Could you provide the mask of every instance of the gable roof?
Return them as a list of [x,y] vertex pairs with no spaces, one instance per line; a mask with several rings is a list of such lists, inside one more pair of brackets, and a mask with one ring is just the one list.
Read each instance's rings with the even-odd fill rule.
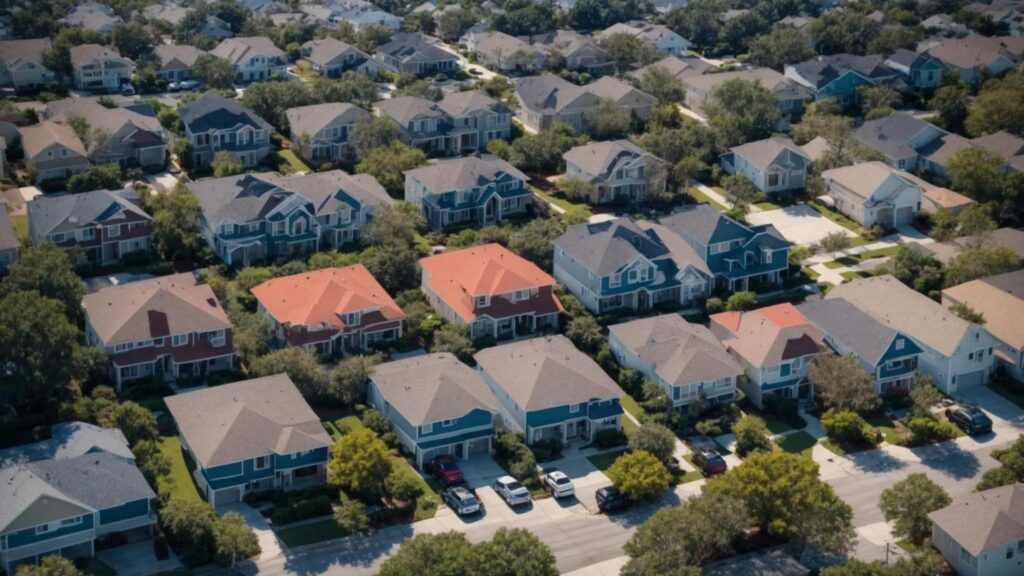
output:
[[439,47],[436,39],[418,32],[398,33],[393,35],[391,41],[377,47],[376,52],[380,54],[385,54],[401,61],[408,61],[413,60],[428,61],[446,59],[457,59],[457,56]]
[[807,89],[802,85],[769,68],[755,68],[748,70],[729,71],[710,74],[693,75],[683,78],[684,85],[697,89],[709,95],[717,87],[726,82],[738,79],[756,83],[771,92],[778,99],[806,99],[808,95]]
[[949,135],[944,130],[923,120],[904,114],[893,114],[885,117],[867,121],[854,131],[854,138],[864,145],[877,150],[890,157],[897,158],[915,157],[918,153],[910,144],[911,140],[924,130],[934,130],[938,136]]
[[663,245],[655,241],[630,218],[618,218],[594,224],[586,223],[569,226],[564,233],[553,241],[554,245],[563,250],[597,276],[602,277],[617,271],[641,257],[651,260],[668,256],[669,252]]
[[726,330],[728,334],[719,334],[722,344],[756,367],[773,366],[788,360],[821,352],[822,333],[806,319],[795,306],[788,303],[784,303],[744,312],[725,312],[712,315],[710,319],[713,330],[716,325]]
[[[123,196],[121,191],[97,190],[84,193],[59,196],[37,196],[27,203],[28,217],[34,234],[45,235],[58,230],[71,230],[106,217],[117,211],[128,212],[147,220],[153,219],[138,206]],[[67,224],[66,228],[61,226]]]
[[475,410],[483,410],[497,414],[499,406],[491,390],[478,372],[465,365],[449,353],[435,353],[379,364],[373,368],[370,379],[389,404],[413,426],[417,426],[463,417]]
[[83,144],[73,129],[63,121],[53,120],[47,120],[37,124],[18,128],[26,158],[31,159],[35,157],[47,148],[56,143],[61,145],[79,154],[84,157],[87,153]]
[[[68,98],[47,103],[46,112],[49,118],[56,120],[65,119],[70,116],[78,116],[86,119],[90,127],[102,130],[112,136],[116,135],[125,128],[150,132],[158,138],[162,138],[164,131],[158,119],[154,116],[148,116],[130,108],[123,107],[107,108],[93,99]],[[91,146],[93,150],[106,143],[95,143]]]
[[70,56],[72,67],[80,67],[94,60],[113,60],[122,62],[131,66],[135,66],[132,61],[123,57],[114,49],[95,44],[84,44],[75,46],[70,49]]
[[474,357],[480,367],[526,412],[587,402],[598,399],[617,399],[623,396],[622,390],[592,359],[575,348],[567,338],[559,335],[523,340],[489,348],[476,353]]
[[437,107],[453,117],[459,117],[475,110],[482,109],[494,111],[504,110],[504,105],[489,96],[478,90],[467,90],[469,91],[449,92],[437,103]]
[[892,328],[879,322],[846,300],[838,299],[807,301],[797,306],[798,311],[809,321],[821,330],[851,350],[860,358],[872,366],[877,365],[888,349],[898,332]]
[[331,439],[314,413],[286,373],[237,382],[166,397],[165,402],[187,444],[200,466],[205,468],[238,462],[273,453],[280,455],[329,447]]
[[1011,168],[1018,171],[1024,172],[1024,139],[1018,136],[1005,131],[1001,131],[979,137],[972,140],[974,144],[982,147],[998,155],[1004,159]]
[[582,169],[591,175],[596,177],[605,176],[612,173],[622,164],[644,156],[654,158],[651,154],[626,139],[592,142],[579,146],[575,146],[563,154],[563,159]]
[[1017,61],[1013,56],[1014,52],[1019,53],[1019,48],[1008,44],[1015,41],[1007,38],[989,37],[973,34],[963,38],[956,38],[945,40],[927,50],[930,55],[948,65],[965,69],[971,69],[985,66],[990,67],[1001,58],[1010,62]]
[[52,50],[52,45],[49,38],[37,38],[33,39],[7,40],[0,41],[0,61],[4,62],[8,67],[23,61],[42,64],[44,54]]
[[712,272],[701,255],[696,252],[690,244],[677,233],[659,223],[644,220],[636,221],[637,226],[646,232],[648,237],[654,241],[659,243],[667,250],[670,257],[680,270],[690,266],[709,277],[713,276]]
[[473,39],[475,51],[496,58],[510,58],[518,52],[522,51],[539,55],[544,53],[539,49],[534,47],[526,40],[497,31],[488,31],[481,33],[475,34]]
[[258,55],[276,59],[285,59],[285,53],[274,45],[269,38],[262,36],[238,37],[225,39],[209,52],[214,56],[224,59],[236,66],[246,59]]
[[480,155],[438,160],[431,164],[405,171],[406,177],[415,179],[432,193],[441,194],[456,190],[469,190],[491,183],[504,172],[520,180],[527,181],[528,177],[506,161],[492,155]]
[[332,37],[328,37],[323,39],[311,40],[302,45],[303,58],[317,65],[326,65],[346,52],[350,50],[355,50],[366,57],[368,56],[347,43]]
[[370,113],[351,103],[331,102],[290,108],[285,111],[291,133],[298,135],[307,134],[314,136],[326,127],[339,119],[345,124],[354,123],[363,118],[368,118]]
[[272,279],[252,288],[252,293],[267,312],[280,324],[299,326],[329,326],[339,330],[346,326],[340,317],[347,313],[372,309],[379,311],[385,320],[394,320],[404,318],[404,313],[386,291],[360,262],[352,266],[321,269]]
[[519,78],[514,81],[517,95],[528,108],[540,110],[560,111],[577,101],[580,97],[590,93],[585,87],[581,87],[571,83],[554,74],[542,74],[542,75]]
[[127,440],[119,428],[104,428],[91,424],[77,421],[56,423],[52,426],[50,439],[0,450],[0,468],[42,460],[60,460],[72,458],[95,452],[108,452],[127,460],[134,461],[135,457],[129,448]]
[[731,148],[732,153],[743,158],[753,165],[763,170],[767,170],[780,155],[787,150],[810,163],[810,159],[803,150],[787,137],[773,137],[762,140],[750,142]]
[[743,370],[707,327],[697,324],[691,324],[677,314],[666,314],[631,321],[610,326],[609,331],[644,362],[652,367],[661,379],[670,385],[683,385],[696,382],[705,382],[742,375]]
[[872,82],[885,78],[898,75],[895,71],[885,66],[883,57],[876,55],[861,56],[852,54],[835,54],[827,56],[823,56],[794,65],[793,69],[804,79],[817,88],[822,88],[849,72],[853,72]]
[[751,229],[735,220],[719,212],[707,204],[700,204],[683,206],[670,215],[659,219],[661,224],[679,234],[683,234],[706,246],[724,239],[743,238],[751,237],[754,233]]
[[599,98],[613,100],[616,104],[633,107],[644,106],[652,106],[658,103],[657,98],[638,89],[623,80],[609,76],[604,76],[596,81],[582,87]]
[[393,119],[403,127],[407,126],[411,120],[418,116],[437,117],[445,117],[445,112],[434,102],[424,98],[413,96],[401,96],[376,102],[374,106],[382,113]]
[[674,55],[668,55],[662,59],[647,66],[635,72],[634,76],[640,78],[646,70],[654,68],[662,69],[674,78],[678,80],[693,76],[698,76],[707,73],[716,69],[714,65],[699,58],[687,57],[680,58]]
[[971,494],[955,499],[951,505],[928,514],[928,518],[933,522],[969,553],[976,557],[985,551],[1004,546],[1013,545],[1024,539],[1024,484],[1016,483]]
[[891,178],[896,178],[903,181],[906,185],[921,188],[914,179],[905,177],[906,172],[891,167],[886,163],[878,161],[871,161],[830,169],[822,173],[823,178],[836,182],[861,199],[866,201],[887,181]]
[[987,278],[978,279],[942,290],[943,300],[949,299],[966,305],[983,316],[985,329],[999,340],[1018,350],[1024,349],[1024,269]]
[[208,91],[192,102],[178,109],[179,114],[187,128],[194,133],[201,133],[213,130],[222,130],[229,129],[244,125],[259,130],[273,130],[270,124],[237,101],[228,99],[213,91]]
[[206,53],[190,45],[177,45],[159,44],[153,48],[154,53],[161,63],[161,69],[170,69],[191,68],[194,64],[197,58]]

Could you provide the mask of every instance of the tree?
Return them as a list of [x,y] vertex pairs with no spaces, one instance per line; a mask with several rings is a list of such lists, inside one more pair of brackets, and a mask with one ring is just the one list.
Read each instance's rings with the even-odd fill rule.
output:
[[641,74],[638,83],[639,89],[657,98],[660,103],[680,104],[684,102],[686,93],[685,88],[667,69],[656,65],[650,65],[645,68]]
[[530,531],[522,528],[507,528],[503,527],[498,529],[491,539],[477,545],[474,554],[477,566],[485,566],[488,576],[557,576],[559,572],[556,565],[556,559],[549,546]]
[[711,128],[715,133],[720,147],[725,148],[769,137],[781,118],[777,102],[771,92],[756,82],[742,79],[733,79],[722,83],[713,89],[704,107]]
[[[889,113],[902,102],[902,98],[899,92],[891,86],[886,84],[875,86],[862,86],[858,87],[857,92],[861,102],[862,113],[868,114],[880,110],[888,110]],[[883,116],[888,114],[880,114]]]
[[996,230],[998,226],[991,214],[991,205],[977,204],[968,205],[956,218],[958,229],[958,235],[972,237],[966,244],[970,247],[983,243],[985,235]]
[[951,188],[981,202],[998,199],[1002,188],[1002,167],[1005,162],[1002,157],[990,150],[977,146],[971,146],[959,151],[948,161],[947,169],[951,180]]
[[817,396],[825,407],[864,413],[871,412],[880,406],[881,400],[876,393],[872,376],[862,367],[856,357],[830,354],[816,356],[811,362],[808,373],[808,379],[813,383]]
[[610,99],[603,99],[596,105],[584,110],[584,117],[587,133],[597,140],[611,140],[625,137],[629,133],[631,117],[628,109],[621,107],[614,101]]
[[688,156],[681,159],[673,166],[671,175],[674,182],[685,190],[688,190],[694,183],[698,176],[708,170],[708,166],[705,162],[698,158],[693,156]]
[[419,273],[417,267],[418,256],[409,246],[395,242],[391,242],[382,246],[369,248],[361,254],[363,263],[374,278],[390,293],[398,292],[419,285]]
[[232,571],[238,559],[251,558],[260,554],[261,549],[257,535],[246,523],[243,517],[238,512],[227,512],[214,524],[214,540],[218,558],[222,564],[226,562]]
[[596,186],[588,179],[581,176],[569,176],[567,175],[556,182],[557,189],[570,199],[581,201],[590,201],[596,198]]
[[392,471],[392,464],[386,444],[371,430],[361,429],[352,431],[338,438],[331,449],[331,465],[328,472],[328,482],[346,491],[369,496],[380,495],[383,491],[385,480]]
[[970,322],[981,325],[987,323],[982,313],[975,310],[966,304],[957,302],[948,307],[949,310],[959,317]]
[[601,333],[601,329],[596,320],[591,315],[587,314],[572,319],[569,323],[565,332],[565,336],[569,338],[578,348],[587,352],[595,352],[600,345],[604,341]]
[[817,50],[822,54],[827,55],[841,53],[866,54],[869,41],[878,35],[880,28],[879,24],[869,19],[865,15],[849,9],[829,10],[813,21],[810,28]]
[[147,440],[141,440],[132,445],[131,450],[135,458],[137,467],[144,476],[150,483],[155,485],[157,478],[169,474],[172,464],[170,458],[162,452],[159,445],[155,441],[146,439]]
[[640,525],[623,547],[630,559],[622,570],[623,576],[643,576],[689,574],[687,567],[699,566],[731,552],[733,543],[738,535],[753,523],[742,501],[720,494],[703,493],[688,499],[678,506],[662,508]]
[[255,359],[250,364],[250,375],[254,377],[261,377],[284,373],[288,375],[305,397],[315,399],[323,398],[327,389],[329,377],[324,367],[319,364],[313,355],[301,348],[291,346],[276,350]]
[[389,146],[377,148],[369,152],[364,159],[357,164],[356,172],[373,175],[391,196],[400,197],[404,190],[404,172],[420,166],[426,164],[427,159],[422,150],[410,147],[395,139]]
[[920,544],[931,534],[932,524],[927,514],[950,505],[952,500],[945,490],[922,473],[913,473],[906,478],[883,490],[880,496],[879,507],[887,521],[893,523],[893,532],[895,536],[908,539],[916,544]]
[[403,200],[394,204],[381,206],[376,210],[370,223],[365,226],[360,236],[361,240],[366,244],[379,246],[393,242],[399,242],[407,244],[414,243],[416,234],[427,229],[427,221],[419,207]]
[[846,232],[842,231],[835,231],[829,233],[818,242],[822,251],[834,254],[847,248],[850,244],[850,239]]
[[213,558],[216,551],[215,532],[218,519],[214,507],[205,501],[172,497],[160,512],[161,524],[168,538],[180,552],[182,562],[188,567],[193,567],[208,563]]
[[804,33],[794,28],[784,26],[775,28],[770,32],[757,37],[750,44],[748,56],[748,61],[757,66],[771,68],[781,72],[785,65],[803,62],[814,57],[815,53],[811,47],[807,37]]
[[931,408],[943,400],[943,396],[935,386],[932,378],[920,371],[917,371],[909,394],[912,404],[912,414],[915,416],[931,416]]
[[753,452],[769,451],[773,449],[769,431],[763,419],[754,415],[745,415],[733,424],[733,432],[736,437],[736,451],[742,458]]
[[145,205],[153,216],[153,239],[159,254],[164,260],[175,260],[180,258],[195,259],[205,245],[202,233],[202,210],[197,197],[182,182],[178,182],[170,193],[150,196]]
[[112,27],[111,38],[112,43],[122,57],[136,60],[147,53],[152,49],[150,38],[143,26],[135,22],[119,22]]
[[82,281],[74,271],[68,253],[48,242],[38,246],[33,246],[22,250],[18,259],[9,266],[6,276],[0,284],[0,296],[10,295],[16,292],[36,291],[40,296],[58,301],[62,304],[64,314],[74,322],[82,317],[81,299],[84,294],[84,287]]
[[662,494],[668,490],[671,480],[671,475],[662,462],[652,454],[642,451],[632,451],[619,456],[607,470],[606,474],[613,484],[622,494],[635,501],[650,500]]
[[400,138],[400,129],[397,123],[388,116],[366,116],[357,121],[352,133],[351,140],[356,143],[356,152],[359,159],[365,158],[369,153],[375,149],[387,146]]
[[83,573],[77,569],[72,561],[59,555],[49,555],[43,557],[38,565],[30,564],[24,564],[16,568],[15,576],[82,576]]
[[1011,250],[1002,246],[991,247],[980,246],[963,250],[947,262],[945,268],[945,283],[947,287],[954,286],[977,279],[1000,274],[1018,269],[1021,265],[1020,258]]
[[842,553],[849,549],[855,537],[852,525],[852,510],[834,492],[830,486],[818,478],[818,465],[808,458],[780,451],[752,453],[740,466],[731,469],[725,474],[710,480],[703,489],[705,493],[735,498],[743,502],[753,521],[769,534],[806,543],[814,542],[823,552]]
[[398,550],[381,564],[378,576],[450,576],[454,574],[475,574],[478,566],[472,545],[463,533],[450,531],[435,534],[425,533],[418,534],[404,542]]
[[351,406],[357,403],[365,402],[366,394],[366,386],[371,370],[380,360],[379,356],[354,355],[345,358],[337,365],[331,373],[331,378],[328,388],[328,395],[346,405]]
[[552,270],[552,242],[564,232],[564,228],[555,218],[537,218],[512,232],[509,238],[508,248],[520,256],[532,262],[542,269],[548,271]]
[[403,502],[413,502],[423,495],[424,491],[421,484],[415,476],[405,471],[393,470],[391,474],[385,479],[385,490],[388,495],[396,500]]
[[860,415],[853,411],[834,408],[830,408],[821,417],[821,425],[830,438],[842,445],[853,446],[869,443],[874,444],[873,432],[870,432],[868,424]]
[[347,534],[359,534],[364,533],[370,529],[370,519],[367,514],[365,505],[358,500],[350,499],[345,501],[335,510],[334,514],[335,520],[339,527]]
[[233,65],[227,60],[208,54],[203,53],[198,56],[193,64],[192,71],[193,75],[208,88],[213,89],[231,89],[236,77],[236,71]]
[[1020,136],[1024,136],[1024,77],[1020,72],[1011,72],[1001,79],[993,80],[986,83],[970,106],[966,122],[966,127],[969,134],[976,137],[1004,130]]
[[958,81],[956,83],[946,84],[938,88],[929,102],[929,106],[938,113],[944,128],[952,132],[963,132],[964,124],[968,114],[970,99],[969,87]]
[[244,166],[240,160],[232,153],[225,151],[220,151],[215,153],[210,165],[215,177],[222,177],[240,174],[244,171]]
[[926,293],[940,287],[942,282],[942,264],[933,258],[907,246],[901,246],[899,250],[890,260],[887,266],[890,273],[903,283],[914,288],[918,292]]
[[726,199],[735,207],[743,210],[747,209],[757,196],[759,191],[753,183],[747,177],[740,175],[730,175],[723,178],[722,183],[726,191]]
[[757,301],[755,293],[748,291],[741,291],[730,295],[726,303],[726,309],[730,311],[743,311],[751,309],[756,306]]
[[434,339],[431,353],[449,352],[464,361],[468,361],[472,356],[475,351],[472,343],[469,338],[469,331],[468,326],[457,324],[446,324],[434,334]]
[[617,73],[621,75],[631,68],[644,65],[652,59],[657,52],[652,43],[644,37],[627,32],[615,32],[610,34],[601,35],[598,39],[598,46],[605,50],[615,63]]
[[953,239],[957,234],[958,224],[957,219],[949,209],[945,207],[939,207],[935,212],[931,214],[931,228],[929,231],[929,237],[939,242],[944,242]]
[[146,440],[152,441],[157,438],[157,426],[156,419],[152,412],[132,401],[114,404],[97,415],[97,424],[105,428],[117,428],[121,430],[130,445]]
[[629,450],[647,452],[667,466],[673,465],[674,456],[677,440],[675,434],[665,426],[657,423],[651,423],[638,427],[629,438]]
[[[104,189],[114,189],[119,188],[121,172],[119,167],[115,164],[108,164],[104,165],[92,165],[83,172],[71,176],[67,181],[67,188],[70,193],[75,194]],[[84,145],[89,146],[88,141]]]

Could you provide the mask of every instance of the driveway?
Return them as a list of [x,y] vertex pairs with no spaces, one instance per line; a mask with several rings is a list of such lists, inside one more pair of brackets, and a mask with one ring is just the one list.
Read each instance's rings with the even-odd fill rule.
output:
[[773,224],[785,238],[795,244],[805,246],[818,242],[830,233],[841,232],[850,237],[856,237],[854,233],[829,220],[810,207],[804,204],[799,204],[784,208],[747,214],[747,221],[754,225]]
[[167,560],[158,560],[155,555],[153,540],[146,540],[137,542],[97,552],[99,559],[114,569],[119,576],[145,576],[182,569],[183,565],[171,549],[169,550],[170,556]]
[[282,555],[281,543],[265,518],[255,508],[243,503],[233,503],[222,506],[217,509],[220,514],[228,512],[237,512],[243,517],[247,525],[251,527],[257,535],[261,549],[259,560],[263,561]]
[[[997,441],[1014,441],[1024,430],[1024,409],[1004,398],[986,386],[978,386],[971,389],[957,393],[956,397],[976,405],[982,409],[993,420],[993,434]],[[967,443],[966,449],[971,449],[970,444],[983,444],[992,440],[991,435],[972,438],[966,437],[957,439],[957,443]]]

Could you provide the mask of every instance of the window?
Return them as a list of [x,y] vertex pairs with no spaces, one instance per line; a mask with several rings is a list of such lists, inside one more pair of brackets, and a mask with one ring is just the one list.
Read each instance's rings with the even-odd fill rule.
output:
[[63,233],[56,233],[51,235],[51,238],[54,243],[59,243],[64,242],[65,238],[65,234]]
[[59,522],[61,527],[74,526],[81,524],[83,520],[83,516],[78,516],[78,517],[63,519]]
[[256,457],[254,466],[255,470],[263,470],[269,467],[269,457],[265,456]]
[[115,345],[114,349],[115,353],[124,352],[133,349],[133,343],[121,343]]
[[529,296],[529,290],[517,290],[514,294],[514,300],[518,301],[527,299]]
[[476,297],[476,305],[479,307],[488,307],[490,303],[490,295],[480,295]]
[[431,433],[433,428],[433,424],[432,423],[430,424],[425,424],[420,427],[420,433],[423,434],[427,434]]
[[780,177],[779,173],[768,173],[768,187],[774,187],[779,185]]
[[581,411],[582,409],[582,403],[578,403],[576,404],[570,405],[569,410],[570,413],[577,413]]
[[173,336],[172,341],[172,346],[177,347],[186,345],[188,342],[188,334],[178,334]]
[[108,228],[108,236],[112,238],[120,236],[121,230],[120,231],[121,225],[114,225],[109,227]]
[[895,349],[898,350],[903,350],[904,348],[904,339],[900,338],[896,340]]
[[225,344],[225,330],[220,330],[208,333],[208,339],[211,345],[219,347]]
[[766,248],[762,250],[762,262],[769,265],[772,261],[772,251]]
[[780,376],[784,377],[790,375],[792,369],[791,365],[787,363],[788,364],[782,364],[780,367]]
[[614,288],[620,286],[621,282],[621,278],[620,274],[616,273],[617,274],[612,274],[609,278],[609,287]]
[[729,250],[729,243],[727,242],[712,244],[710,248],[710,253],[713,255],[724,253]]
[[638,278],[638,274],[637,270],[633,269],[635,270],[630,270],[628,274],[628,278],[630,283],[636,282]]
[[94,228],[90,227],[79,230],[80,235],[78,239],[85,240],[90,240],[94,238],[95,232]]
[[450,427],[455,425],[456,421],[455,419],[450,419],[442,421],[442,427]]

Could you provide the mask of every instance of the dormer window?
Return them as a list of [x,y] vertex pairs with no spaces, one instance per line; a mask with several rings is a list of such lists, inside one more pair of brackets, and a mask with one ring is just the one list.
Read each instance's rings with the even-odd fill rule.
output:
[[346,313],[341,316],[342,320],[346,326],[356,326],[360,324],[361,318],[361,314],[360,310],[355,312]]
[[476,306],[482,308],[490,306],[490,295],[480,295],[476,297]]

